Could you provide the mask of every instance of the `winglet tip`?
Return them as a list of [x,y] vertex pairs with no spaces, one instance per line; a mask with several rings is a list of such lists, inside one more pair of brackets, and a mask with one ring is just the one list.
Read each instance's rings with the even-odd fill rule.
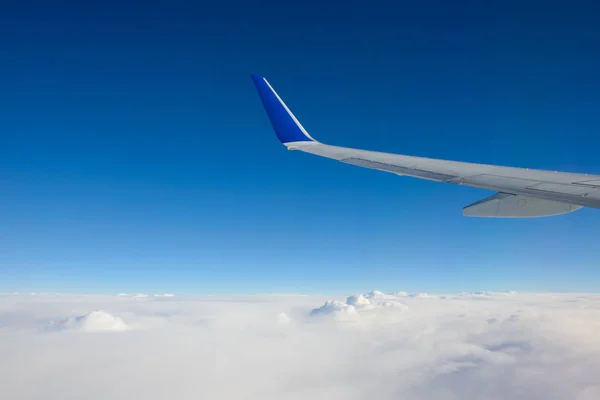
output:
[[256,82],[264,81],[266,79],[262,76],[257,74],[251,73],[250,75],[253,81]]

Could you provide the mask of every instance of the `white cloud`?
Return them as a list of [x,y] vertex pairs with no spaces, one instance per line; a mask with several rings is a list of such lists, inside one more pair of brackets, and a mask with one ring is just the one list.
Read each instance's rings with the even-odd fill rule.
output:
[[286,325],[292,322],[291,321],[291,320],[286,313],[282,312],[277,315],[277,317],[278,323],[282,325]]
[[353,306],[337,300],[327,300],[324,305],[311,311],[311,316],[321,316],[330,315],[334,316],[336,320],[342,321],[346,320],[347,321],[354,320],[359,317],[358,313],[355,307]]
[[389,299],[394,299],[396,296],[393,294],[385,294],[379,291],[375,290],[371,292],[364,295],[365,298],[376,301],[381,301]]
[[143,293],[128,294],[126,293],[120,293],[115,296],[119,297],[123,297],[142,298],[148,298],[149,296],[147,294]]
[[348,297],[346,301],[347,304],[355,307],[361,307],[370,305],[371,303],[366,297],[361,294],[357,295],[353,295]]
[[96,310],[81,316],[71,317],[57,323],[50,324],[57,329],[74,330],[84,332],[122,332],[128,330],[129,328],[122,319],[100,310]]
[[393,308],[397,310],[407,310],[408,306],[399,300],[408,295],[404,292],[400,292],[387,294],[378,291],[374,291],[366,294],[360,294],[349,296],[346,301],[346,304],[353,306],[358,313],[361,314],[380,308]]
[[391,308],[407,310],[408,306],[407,305],[397,301],[384,301],[378,304],[378,306],[385,308]]
[[417,293],[413,294],[410,294],[409,297],[418,298],[432,298],[435,296],[432,296],[426,293]]
[[[564,399],[587,400],[600,398],[600,295],[577,294],[467,293],[421,298],[398,294],[374,293],[331,299],[320,296],[286,296],[174,297],[166,301],[158,296],[145,298],[62,295],[0,295],[0,399],[118,398],[291,399],[405,399],[409,400],[502,399]],[[126,326],[130,328],[114,334],[91,334],[87,332]]]

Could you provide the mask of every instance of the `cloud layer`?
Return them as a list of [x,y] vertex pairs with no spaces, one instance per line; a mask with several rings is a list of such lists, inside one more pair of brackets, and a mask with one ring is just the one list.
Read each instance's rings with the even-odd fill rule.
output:
[[465,399],[600,399],[600,296],[577,294],[466,293],[431,296],[404,293],[386,294],[376,291],[339,298],[316,296],[254,296],[202,297],[144,296],[0,295],[0,377],[0,398],[13,399],[199,398],[206,399],[422,399],[426,400]]

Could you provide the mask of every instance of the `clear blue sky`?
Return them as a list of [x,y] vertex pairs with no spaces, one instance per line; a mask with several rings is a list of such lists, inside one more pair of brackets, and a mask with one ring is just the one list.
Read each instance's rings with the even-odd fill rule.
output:
[[600,280],[600,210],[586,209],[565,216],[528,220],[469,219],[461,216],[461,207],[491,194],[487,191],[398,177],[285,150],[276,139],[248,74],[264,74],[313,136],[325,143],[430,157],[577,172],[600,173],[600,27],[596,2],[469,1],[351,2],[168,2],[125,6],[123,2],[8,2],[0,13],[0,291],[235,293],[276,292],[353,292],[373,289],[423,291],[502,290],[598,291]]

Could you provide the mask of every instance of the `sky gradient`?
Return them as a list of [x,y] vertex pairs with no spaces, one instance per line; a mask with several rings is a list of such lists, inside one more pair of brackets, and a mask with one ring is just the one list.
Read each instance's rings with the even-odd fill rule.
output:
[[0,79],[3,88],[0,97],[0,291],[228,293],[291,292],[349,293],[375,289],[437,292],[471,290],[597,291],[600,280],[600,211],[588,209],[557,217],[527,220],[470,219],[461,216],[462,207],[491,194],[487,191],[404,178],[287,151],[276,139],[250,79],[250,73],[264,74],[314,138],[329,144],[429,157],[504,165],[599,174],[600,34],[597,19],[600,7],[592,2],[474,2],[418,1],[399,4],[392,2],[263,3],[248,2],[139,4],[63,2],[8,2],[0,16]]

